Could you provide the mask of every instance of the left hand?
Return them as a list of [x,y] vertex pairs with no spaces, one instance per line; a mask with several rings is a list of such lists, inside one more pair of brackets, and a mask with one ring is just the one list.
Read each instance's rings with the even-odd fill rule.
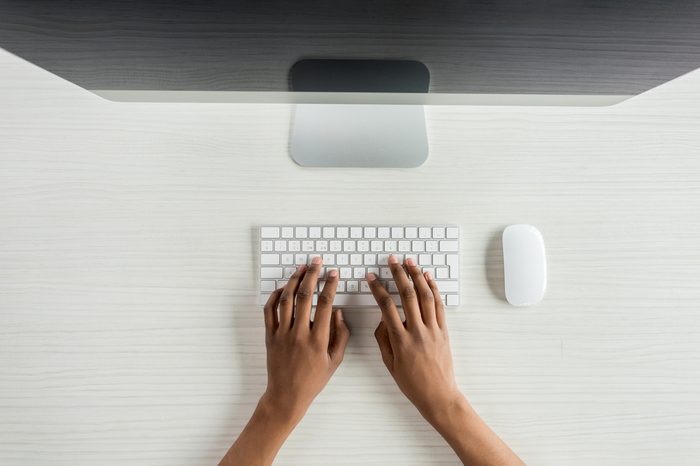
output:
[[313,400],[325,386],[341,362],[350,336],[350,332],[339,309],[333,311],[332,306],[338,282],[338,270],[329,270],[325,285],[319,296],[313,323],[310,318],[313,297],[321,267],[321,259],[316,257],[310,266],[302,265],[290,278],[286,286],[275,291],[270,297],[264,308],[266,335],[268,384],[263,398],[294,419],[301,419]]

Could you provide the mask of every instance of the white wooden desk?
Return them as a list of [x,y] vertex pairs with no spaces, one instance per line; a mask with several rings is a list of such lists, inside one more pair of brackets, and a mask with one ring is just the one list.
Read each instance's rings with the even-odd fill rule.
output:
[[[284,105],[170,104],[119,104],[105,101],[5,52],[0,52],[0,465],[205,465],[215,463],[242,428],[266,382],[261,310],[256,304],[255,228],[263,222],[391,223],[448,222],[462,225],[463,307],[448,316],[459,383],[482,415],[530,465],[698,465],[700,439],[700,72],[694,72],[614,108],[432,107],[427,109],[431,155],[425,166],[411,170],[313,170],[297,167],[287,155],[291,107]],[[379,311],[346,312],[353,333],[345,362],[281,451],[277,465],[417,465],[458,464],[456,457],[399,393],[382,364],[372,334]],[[547,241],[550,279],[546,300],[535,308],[515,309],[503,302],[498,237],[505,224],[527,222],[539,226]]]

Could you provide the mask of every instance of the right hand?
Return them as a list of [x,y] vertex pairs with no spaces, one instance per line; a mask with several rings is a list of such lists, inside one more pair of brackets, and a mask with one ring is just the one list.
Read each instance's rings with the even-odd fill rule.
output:
[[443,305],[437,285],[430,273],[423,274],[413,259],[406,259],[403,268],[394,255],[389,257],[389,267],[398,288],[406,320],[402,321],[392,298],[374,274],[367,274],[370,288],[382,312],[382,319],[375,332],[384,363],[400,389],[428,421],[433,423],[454,405],[465,401],[455,380]]

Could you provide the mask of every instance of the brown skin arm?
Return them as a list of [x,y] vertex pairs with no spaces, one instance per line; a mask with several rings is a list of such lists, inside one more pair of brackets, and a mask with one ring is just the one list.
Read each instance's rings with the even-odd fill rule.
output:
[[270,466],[287,437],[302,418],[315,397],[320,393],[342,361],[350,333],[340,310],[333,310],[332,305],[338,281],[337,271],[329,271],[323,291],[319,296],[314,321],[310,320],[312,300],[321,266],[320,258],[316,258],[309,267],[302,266],[293,274],[285,288],[277,290],[272,294],[264,309],[266,336],[268,378],[267,388],[247,425],[221,461],[219,466]]
[[373,294],[382,311],[382,319],[375,333],[384,363],[400,389],[426,419],[445,439],[465,465],[520,465],[524,464],[475,412],[456,384],[443,306],[436,283],[430,274],[423,274],[413,260],[407,259],[403,267],[392,255],[389,262],[393,278],[399,290],[406,321],[402,321],[393,300],[374,274],[367,277]]

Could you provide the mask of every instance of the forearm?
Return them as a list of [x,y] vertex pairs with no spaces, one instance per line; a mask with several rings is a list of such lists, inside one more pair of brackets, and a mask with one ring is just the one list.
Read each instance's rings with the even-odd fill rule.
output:
[[441,410],[431,413],[423,414],[426,418],[445,439],[465,465],[521,465],[525,464],[512,451],[486,424],[478,415],[464,397],[460,396],[448,405],[444,406]]
[[219,466],[266,466],[271,465],[283,443],[302,417],[304,413],[297,413],[278,407],[268,395],[263,395],[250,420],[238,438],[221,461]]

